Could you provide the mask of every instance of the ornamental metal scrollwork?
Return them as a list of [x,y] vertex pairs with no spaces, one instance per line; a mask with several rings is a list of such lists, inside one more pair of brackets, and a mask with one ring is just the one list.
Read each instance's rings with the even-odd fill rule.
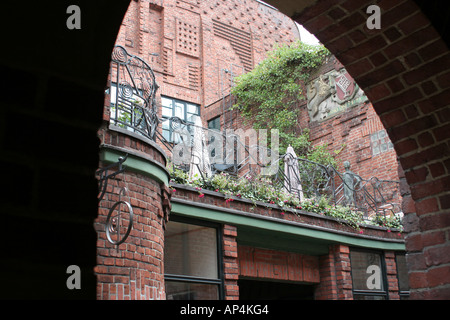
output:
[[112,53],[111,59],[111,79],[110,84],[111,112],[110,114],[111,124],[140,134],[154,141],[156,131],[159,121],[157,114],[155,97],[158,88],[152,68],[143,60],[139,57],[130,54],[121,46],[115,46]]
[[[127,195],[128,191],[127,187],[121,187],[119,193],[119,200],[113,204],[108,213],[105,225],[106,229],[106,236],[109,242],[117,246],[118,246],[126,240],[129,235],[133,225],[133,208],[129,202],[122,199],[122,197]],[[97,170],[96,175],[100,176],[99,187],[99,193],[98,198],[100,202],[105,195],[109,179],[113,179],[118,175],[125,171],[125,166],[122,164],[126,161],[128,154],[124,157],[119,157],[118,162],[112,164],[104,168]],[[108,173],[111,171],[117,167],[117,169],[111,173]],[[123,205],[127,210],[121,210]]]
[[[126,160],[128,156],[126,153],[125,157],[119,157],[117,163],[114,163],[104,168],[100,169],[96,171],[96,175],[99,176],[99,193],[98,198],[100,202],[102,200],[107,188],[108,180],[113,178],[117,175],[124,172],[126,168],[122,165]],[[118,169],[111,173],[107,173],[112,169],[116,167],[118,167]]]
[[[127,238],[132,228],[133,222],[133,209],[130,203],[121,199],[121,196],[126,194],[128,191],[126,187],[123,187],[119,193],[119,200],[113,205],[109,211],[106,222],[106,236],[109,242],[117,246],[124,242]],[[128,210],[128,225],[124,224],[126,212],[121,209],[123,204]],[[125,229],[125,233],[122,235],[122,229]],[[114,214],[116,209],[117,206],[117,215]]]

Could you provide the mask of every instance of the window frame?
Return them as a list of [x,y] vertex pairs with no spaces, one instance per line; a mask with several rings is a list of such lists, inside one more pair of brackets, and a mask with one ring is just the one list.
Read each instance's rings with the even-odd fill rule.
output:
[[[356,247],[351,247],[349,252],[350,266],[350,270],[352,282],[352,289],[353,299],[355,299],[355,296],[364,296],[383,297],[387,300],[389,300],[389,295],[388,284],[384,251],[375,250]],[[351,256],[351,252],[367,253],[376,254],[380,256],[380,265],[382,276],[381,274],[382,280],[381,278],[383,290],[369,290],[355,289],[353,274],[353,266]]]
[[[396,268],[398,285],[399,288],[398,293],[400,297],[401,301],[403,297],[406,301],[410,297],[409,278],[408,271],[405,275],[407,279],[404,279],[408,281],[408,290],[401,290],[400,288],[399,269],[398,260],[398,256],[404,256],[405,259],[406,259],[406,252],[396,252],[395,255]],[[406,264],[406,260],[405,260],[405,264]]]
[[224,274],[223,257],[222,253],[223,247],[222,242],[223,236],[222,229],[223,229],[221,224],[203,220],[189,218],[175,215],[171,215],[170,221],[187,224],[212,228],[216,229],[217,255],[217,279],[199,277],[195,276],[172,274],[164,273],[164,278],[165,282],[167,281],[182,282],[203,284],[218,285],[218,299],[223,300],[225,296],[224,287]]
[[[190,124],[194,124],[196,123],[188,120],[188,115],[195,115],[201,118],[201,109],[199,104],[194,103],[178,99],[168,96],[161,96],[161,114],[163,119],[168,119],[176,116],[175,114],[176,110],[175,105],[176,103],[183,104],[184,108],[183,113],[183,118],[179,117],[181,119],[186,122]],[[162,125],[161,129],[161,133],[165,140],[170,143],[174,143],[173,134],[173,129],[169,119],[169,127],[167,131]],[[164,108],[168,109],[163,103],[163,99],[171,100],[171,112],[172,110],[171,116],[166,115],[165,116],[163,112]],[[194,105],[197,109],[198,113],[194,113],[188,112],[188,105]],[[167,138],[163,132],[168,131],[168,136]]]
[[[394,149],[393,144],[389,137],[387,133],[384,129],[377,131],[370,134],[369,136],[372,152],[372,156],[377,156],[390,151]],[[386,149],[382,151],[382,145],[386,145]],[[376,147],[378,151],[375,154],[375,152]],[[376,135],[376,139],[372,138]],[[380,137],[380,135],[381,134],[384,136]]]
[[[221,117],[220,115],[215,117],[214,117],[207,121],[207,128],[211,130],[216,130],[221,131]],[[214,123],[214,125],[217,121],[218,122],[219,128],[214,128],[210,127],[210,123]]]

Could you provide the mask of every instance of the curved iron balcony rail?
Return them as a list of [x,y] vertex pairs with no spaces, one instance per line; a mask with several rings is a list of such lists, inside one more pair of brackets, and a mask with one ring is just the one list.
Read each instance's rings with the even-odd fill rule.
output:
[[141,58],[128,53],[122,46],[115,46],[112,53],[111,60],[110,86],[111,104],[110,122],[115,125],[140,134],[152,140],[155,140],[155,134],[159,121],[157,114],[155,99],[158,86],[156,82],[154,73],[151,67]]
[[[173,166],[191,175],[194,171],[206,184],[213,175],[224,172],[232,176],[237,180],[244,179],[251,183],[255,181],[263,168],[269,166],[276,166],[276,170],[268,178],[273,186],[295,195],[301,200],[325,197],[329,204],[345,206],[357,211],[363,212],[365,218],[392,216],[401,212],[400,201],[399,181],[387,180],[381,180],[376,177],[365,179],[350,171],[348,166],[344,172],[340,172],[332,166],[328,166],[295,156],[289,153],[272,158],[272,150],[263,146],[245,144],[243,138],[239,134],[219,131],[203,127],[183,120],[177,117],[159,119],[172,133],[170,142],[157,131],[156,137],[167,148],[173,160],[178,156],[183,161],[173,161]],[[217,153],[221,155],[218,162]],[[216,139],[220,140],[219,145]]]

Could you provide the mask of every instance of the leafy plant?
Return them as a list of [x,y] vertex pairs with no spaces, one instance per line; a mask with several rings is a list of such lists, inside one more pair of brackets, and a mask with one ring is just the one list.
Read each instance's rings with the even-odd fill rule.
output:
[[368,223],[374,225],[386,227],[388,231],[393,228],[402,230],[402,225],[400,217],[389,217],[385,218],[379,216],[368,222],[364,221],[362,212],[356,211],[348,207],[337,205],[331,205],[326,197],[304,199],[301,201],[294,195],[287,192],[281,188],[277,188],[269,178],[265,176],[258,176],[254,177],[246,176],[237,178],[226,173],[217,174],[206,181],[202,179],[190,179],[187,173],[170,165],[168,168],[171,175],[171,182],[187,185],[196,189],[199,193],[199,197],[204,197],[203,190],[209,190],[224,193],[226,202],[233,201],[234,197],[248,199],[252,201],[255,205],[259,202],[278,206],[283,213],[288,211],[294,214],[299,214],[297,210],[301,210],[322,215],[333,217],[339,220],[340,222],[359,230],[360,226]]
[[[310,74],[320,66],[329,52],[325,47],[310,45],[300,42],[296,42],[289,46],[285,45],[279,47],[269,53],[267,58],[251,71],[238,77],[236,83],[231,92],[236,98],[236,103],[233,108],[239,110],[247,123],[251,123],[255,129],[278,129],[280,140],[280,153],[284,153],[289,145],[293,147],[297,154],[307,156],[314,152],[309,141],[309,131],[300,127],[298,122],[299,102],[306,99],[305,88],[304,84],[309,80]],[[330,160],[328,155],[324,161]],[[318,153],[315,158],[319,157]]]

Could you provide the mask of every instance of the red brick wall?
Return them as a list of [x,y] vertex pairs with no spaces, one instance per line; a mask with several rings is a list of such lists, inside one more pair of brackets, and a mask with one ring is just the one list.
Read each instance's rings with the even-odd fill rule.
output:
[[[410,270],[411,294],[412,299],[448,299],[450,295],[450,285],[448,271],[450,241],[441,239],[450,222],[449,214],[450,202],[450,166],[449,125],[450,51],[438,32],[413,0],[377,1],[381,9],[382,29],[368,30],[366,26],[367,15],[365,10],[373,1],[350,0],[339,3],[330,0],[326,0],[309,7],[296,16],[296,21],[302,24],[320,40],[345,66],[347,70],[365,91],[393,142],[403,168],[406,180],[410,187],[402,205],[409,210],[404,211],[407,235],[406,239],[408,248],[407,262]],[[428,242],[429,234],[441,235]]]
[[237,234],[237,227],[230,225],[224,225],[222,234],[223,240],[223,259],[224,281],[225,300],[239,300],[239,291],[238,280],[239,276],[238,257]]
[[[299,38],[299,33],[293,21],[282,13],[256,1],[245,1],[229,0],[212,2],[208,1],[144,0],[146,1],[131,1],[120,30],[116,44],[122,45],[131,53],[139,56],[149,63],[156,73],[157,82],[160,86],[159,94],[198,104],[203,107],[213,104],[229,93],[232,80],[231,73],[235,76],[251,69],[265,58],[267,51],[272,50],[277,43],[290,43]],[[213,117],[211,107],[201,111],[204,124]]]
[[286,252],[267,249],[244,246],[238,246],[239,266],[239,276],[267,279],[304,282],[307,283],[320,283],[319,270],[319,260],[317,257],[304,255],[290,252]]
[[315,300],[337,300],[338,290],[336,279],[336,272],[335,268],[336,266],[335,259],[333,253],[333,251],[330,247],[329,254],[325,255],[319,257],[319,264],[320,284],[316,287],[315,292]]
[[396,264],[395,253],[391,251],[385,251],[384,256],[386,268],[387,283],[389,299],[392,300],[396,300],[400,299],[399,292],[398,280],[397,273],[397,268]]
[[[117,247],[109,242],[106,237],[105,230],[106,217],[110,208],[118,199],[118,187],[111,188],[99,205],[99,215],[94,224],[98,234],[97,247],[97,265],[94,270],[97,276],[97,298],[101,300],[136,300],[165,299],[163,264],[164,234],[163,228],[164,218],[160,216],[162,209],[160,198],[160,186],[152,179],[132,173],[125,173],[120,184],[128,186],[131,196],[122,198],[129,201],[133,207],[134,217],[133,227],[126,241]],[[116,182],[110,181],[111,186]]]
[[[399,180],[398,173],[398,164],[396,151],[392,149],[376,155],[372,155],[372,148],[370,136],[372,134],[385,129],[379,117],[375,111],[372,104],[368,101],[353,107],[349,107],[343,111],[329,117],[322,121],[311,121],[307,111],[306,100],[300,104],[299,122],[302,128],[310,128],[310,140],[313,145],[317,145],[328,144],[330,153],[338,152],[336,158],[339,165],[337,169],[341,172],[345,171],[343,167],[343,161],[350,161],[352,171],[360,175],[363,179],[368,179],[374,176],[384,180]],[[335,69],[337,70],[343,68],[342,64],[332,55],[326,62],[312,77],[313,80],[320,75]]]
[[320,300],[353,300],[352,283],[349,247],[344,245],[335,245],[329,247],[329,254],[320,257],[320,270],[321,282],[317,287],[315,293],[315,299]]
[[[97,263],[94,269],[97,280],[97,300],[134,300],[165,299],[164,276],[164,229],[167,221],[170,208],[170,193],[168,188],[155,179],[140,173],[125,170],[125,172],[108,181],[108,187],[103,198],[99,203],[98,216],[95,220],[94,225],[97,235]],[[98,133],[101,147],[117,149],[124,153],[128,151],[138,157],[149,158],[163,166],[166,166],[166,158],[159,150],[139,138],[116,131],[108,129],[109,119],[109,96],[106,94],[104,112],[103,116],[104,122]],[[132,205],[134,215],[132,228],[126,241],[118,246],[111,244],[106,237],[105,226],[109,211],[119,199],[119,193],[121,187],[125,187],[129,190],[125,196],[121,196],[121,200],[127,201]],[[99,169],[109,165],[100,161]]]

